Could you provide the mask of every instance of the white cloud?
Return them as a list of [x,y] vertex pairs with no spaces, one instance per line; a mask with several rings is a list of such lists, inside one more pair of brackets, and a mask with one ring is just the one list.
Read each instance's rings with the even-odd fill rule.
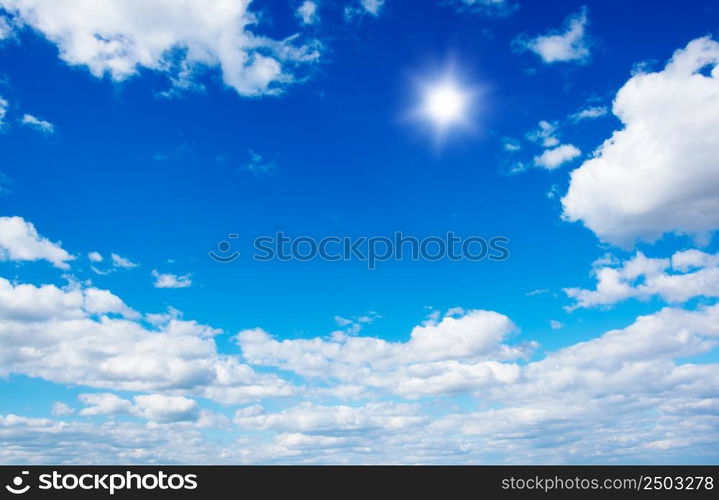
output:
[[558,136],[558,127],[557,123],[551,123],[545,120],[541,120],[538,125],[538,128],[527,135],[527,138],[532,141],[537,143],[546,148],[558,146],[560,142]]
[[98,263],[103,261],[103,257],[99,252],[93,251],[88,253],[88,259],[92,262]]
[[[568,191],[562,200],[565,218],[570,221],[581,221],[601,239],[614,244],[629,246],[639,239],[651,241],[666,233],[681,233],[701,236],[719,228],[719,177],[717,173],[719,153],[719,107],[715,104],[719,98],[719,43],[707,38],[700,38],[689,43],[686,48],[677,51],[663,70],[652,73],[642,73],[632,76],[618,92],[613,105],[613,113],[625,124],[600,146],[593,156],[572,172]],[[700,72],[709,67],[712,72]]]
[[570,119],[575,122],[590,119],[594,119],[602,117],[607,115],[609,111],[606,106],[595,106],[591,107],[585,108],[577,112],[570,116]]
[[156,270],[153,270],[151,274],[155,278],[154,287],[159,288],[186,288],[192,286],[191,275],[188,274],[181,276],[169,273],[160,273]]
[[525,356],[535,347],[533,343],[517,346],[504,345],[503,340],[515,331],[515,326],[506,316],[490,311],[474,310],[457,317],[446,316],[440,320],[430,319],[424,324],[413,329],[408,341],[395,343],[372,337],[349,336],[336,331],[330,339],[305,339],[277,341],[262,329],[244,330],[237,337],[245,359],[251,364],[280,367],[311,378],[334,379],[344,384],[363,385],[396,394],[412,397],[427,394],[436,394],[476,390],[499,380],[508,381],[517,376],[519,369],[516,364],[503,362]]
[[581,155],[581,151],[573,145],[569,144],[565,145],[561,145],[554,148],[545,150],[541,155],[535,156],[534,161],[534,165],[550,170],[552,170],[572,160]]
[[315,433],[345,431],[368,433],[374,431],[383,431],[403,429],[423,424],[428,421],[428,417],[420,412],[418,406],[414,405],[386,403],[370,403],[366,406],[354,407],[343,405],[327,406],[306,402],[277,413],[268,413],[260,406],[244,408],[235,413],[235,423],[243,428],[261,430],[271,430],[283,432]]
[[51,134],[55,132],[54,125],[48,121],[40,119],[32,115],[28,114],[24,114],[21,120],[22,124],[29,126],[39,131],[47,134]]
[[[170,429],[158,430],[150,425],[113,420],[98,424],[89,422],[66,421],[44,418],[31,418],[10,414],[0,415],[0,441],[3,449],[2,458],[13,463],[23,463],[108,464],[138,464],[180,462],[185,463],[203,463],[214,462],[210,457],[223,457],[223,448],[204,442],[197,430],[182,423],[172,424]],[[242,457],[238,454],[232,457],[239,461]]]
[[564,164],[581,155],[581,151],[576,146],[569,144],[560,144],[559,133],[559,125],[555,122],[550,122],[545,120],[541,120],[538,125],[537,129],[532,131],[527,134],[526,138],[531,141],[536,143],[546,149],[543,152],[533,158],[533,162],[534,166],[552,170]]
[[12,217],[0,217],[0,260],[8,261],[30,261],[45,260],[51,263],[56,267],[62,269],[69,269],[69,262],[75,258],[62,248],[59,243],[54,243],[39,235],[33,224],[25,221],[22,217],[14,216]]
[[695,297],[719,297],[719,254],[713,255],[692,249],[675,253],[670,259],[648,258],[640,252],[624,263],[595,266],[592,272],[597,282],[594,290],[575,288],[568,288],[563,291],[570,297],[577,303],[567,309],[571,309],[611,305],[630,298],[645,300],[657,296],[670,303],[683,303]]
[[95,416],[100,415],[111,416],[126,415],[140,417],[156,423],[164,423],[188,421],[197,421],[200,417],[200,408],[195,400],[181,396],[171,396],[159,394],[141,395],[133,397],[134,403],[111,393],[92,393],[90,394],[82,394],[77,398],[86,406],[78,413],[82,416]]
[[[708,353],[719,342],[719,305],[689,311],[670,308],[639,318],[626,328],[609,331],[599,337],[547,353],[542,359],[524,364],[516,377],[485,386],[469,411],[437,397],[411,404],[370,400],[357,405],[319,403],[306,401],[272,411],[258,404],[235,411],[234,424],[248,432],[222,443],[196,432],[203,419],[190,398],[169,401],[150,395],[150,400],[111,398],[96,405],[138,418],[149,418],[148,424],[109,419],[98,424],[100,410],[92,422],[69,422],[0,414],[0,446],[7,461],[41,463],[148,463],[152,462],[215,463],[500,463],[643,463],[649,455],[655,463],[714,462],[719,456],[716,448],[718,397],[716,382],[719,364],[686,362],[685,358]],[[688,266],[707,258],[688,254],[678,260]],[[222,418],[214,418],[209,426],[223,426]],[[305,357],[313,356],[312,347],[306,347]]]
[[[719,403],[715,385],[719,364],[675,364],[675,359],[707,353],[719,342],[719,305],[688,312],[670,308],[640,318],[624,329],[612,330],[599,337],[548,353],[543,359],[524,365],[518,376],[488,385],[479,395],[480,410],[464,412],[454,410],[425,420],[428,408],[373,403],[358,407],[303,404],[270,414],[258,405],[237,411],[234,421],[243,428],[276,432],[273,446],[258,452],[271,454],[282,462],[337,463],[431,463],[517,463],[521,457],[521,463],[638,463],[650,453],[654,461],[671,462],[681,456],[715,456],[714,441],[719,429],[714,415]],[[309,357],[315,352],[309,347],[304,354]],[[437,409],[434,399],[430,407]]]
[[[439,448],[448,451],[438,460],[445,461],[461,449],[472,456],[502,456],[511,463],[519,455],[539,461],[605,461],[612,457],[639,460],[643,453],[660,445],[666,450],[689,446],[687,441],[674,439],[685,425],[699,429],[713,413],[697,404],[717,395],[713,382],[719,372],[719,365],[674,364],[673,360],[707,353],[719,343],[719,304],[694,311],[667,308],[655,314],[641,317],[624,329],[610,331],[599,337],[548,353],[543,359],[518,366],[512,376],[490,379],[478,389],[470,371],[455,370],[452,374],[455,386],[461,386],[463,391],[474,391],[487,409],[468,413],[451,413],[420,425],[423,443],[436,439],[438,448],[423,450],[436,461]],[[275,443],[291,457],[293,452],[316,459],[327,446],[338,447],[345,453],[357,446],[378,446],[374,435],[354,440],[351,427],[365,425],[368,406],[328,408],[305,404],[272,414],[257,406],[237,411],[236,421],[240,426],[280,432]],[[415,381],[415,388],[429,386],[425,391],[397,393],[407,397],[417,394],[440,394],[442,387],[432,378],[442,372],[434,363],[412,365],[400,355],[406,344],[395,352],[393,360],[375,343],[371,349],[353,346],[358,358],[376,356],[390,367],[394,363],[404,364],[404,370],[364,370],[365,359],[347,360],[348,354],[320,339],[277,342],[261,355],[264,361],[274,354],[277,365],[305,376],[321,376],[349,381],[350,375],[339,368],[340,363],[350,364],[360,372],[355,380],[371,389],[384,386],[376,379],[395,379],[414,369],[419,376],[429,371],[431,376]],[[404,410],[398,424],[402,429],[386,439],[380,449],[392,449],[400,435],[416,441],[418,435],[412,432],[412,417],[424,414]],[[405,448],[400,453],[402,462],[423,461],[413,454],[421,451]],[[248,360],[254,363],[252,349],[241,338],[240,343]],[[709,446],[711,437],[691,441],[693,446]],[[450,435],[459,438],[451,445],[458,447],[449,452],[447,439]],[[692,412],[691,423],[679,415],[686,411]],[[636,439],[627,440],[625,436],[640,433]],[[469,442],[476,443],[468,449],[461,446]]]
[[200,410],[196,401],[182,396],[170,396],[158,394],[142,395],[134,397],[136,409],[138,415],[149,420],[162,423],[197,420],[200,416]]
[[74,409],[62,402],[55,402],[52,407],[51,414],[54,416],[68,416],[74,414]]
[[522,50],[529,50],[539,55],[545,63],[576,61],[582,62],[589,58],[590,53],[585,36],[585,31],[588,21],[585,8],[579,13],[571,15],[565,21],[566,27],[564,31],[556,31],[532,39],[518,38],[514,43]]
[[9,23],[7,19],[4,17],[0,17],[0,40],[7,38],[12,34],[12,28]]
[[317,42],[302,44],[292,35],[280,41],[255,34],[252,30],[257,27],[259,18],[249,11],[250,1],[206,0],[158,0],[150,2],[139,0],[57,0],[50,2],[31,0],[0,0],[0,5],[15,16],[16,22],[29,26],[58,46],[60,58],[68,64],[85,66],[96,77],[107,75],[116,80],[123,80],[136,74],[142,67],[166,73],[179,88],[191,88],[193,74],[204,68],[219,68],[224,82],[242,95],[256,96],[281,92],[286,85],[296,81],[295,69],[318,60]]
[[693,269],[715,267],[719,267],[719,254],[712,255],[696,249],[690,249],[674,253],[671,258],[671,264],[674,269],[683,272]]
[[296,14],[299,18],[303,24],[310,25],[315,23],[319,21],[319,17],[317,13],[317,6],[316,2],[310,0],[306,0],[297,8]]
[[491,16],[501,17],[510,15],[517,9],[517,5],[507,0],[440,0],[439,5],[451,5],[461,12],[463,11],[476,12]]
[[350,319],[344,318],[340,316],[335,316],[334,319],[338,326],[343,327],[351,325],[354,322]]
[[135,263],[126,258],[123,257],[115,253],[111,253],[111,259],[114,267],[126,269],[131,269],[139,266]]
[[153,315],[151,328],[142,322],[136,313],[109,291],[78,286],[62,289],[49,285],[14,284],[0,277],[0,342],[3,346],[0,356],[0,377],[15,373],[63,384],[80,384],[87,387],[115,390],[144,391],[172,391],[201,396],[223,402],[237,402],[275,395],[290,395],[294,388],[276,375],[260,375],[233,356],[219,355],[212,337],[220,331],[195,322],[178,319],[176,315]]
[[639,317],[634,323],[623,329],[610,331],[597,338],[570,346],[549,354],[544,359],[528,364],[524,370],[520,385],[504,388],[504,396],[511,399],[536,398],[566,391],[587,400],[610,394],[621,393],[631,387],[633,398],[645,393],[659,394],[670,386],[674,387],[674,397],[681,398],[681,385],[686,384],[686,396],[700,396],[704,385],[711,384],[710,379],[697,375],[716,372],[718,365],[675,365],[669,360],[705,353],[715,347],[719,338],[719,304],[694,311],[666,308],[654,314]]
[[368,14],[374,17],[378,17],[382,8],[384,5],[384,0],[355,0],[354,4],[345,6],[344,13],[345,20],[350,20],[356,17]]
[[108,393],[95,393],[91,394],[82,394],[77,398],[86,406],[78,413],[83,416],[110,415],[129,415],[133,413],[134,409],[131,402],[121,398],[114,394]]
[[[719,365],[706,359],[719,345],[719,303],[688,310],[672,307],[639,318],[626,327],[531,358],[536,343],[509,343],[517,330],[510,318],[492,311],[453,308],[442,317],[436,310],[403,341],[390,341],[368,336],[355,336],[355,325],[370,323],[377,314],[335,319],[346,331],[332,331],[328,337],[277,340],[261,329],[243,330],[236,337],[242,352],[234,355],[219,354],[214,338],[220,331],[183,318],[178,310],[141,316],[111,292],[75,282],[63,288],[51,285],[16,284],[0,277],[0,376],[23,375],[61,384],[109,391],[81,395],[79,412],[56,404],[56,416],[74,416],[67,421],[0,414],[0,460],[7,462],[58,463],[213,462],[236,463],[514,463],[592,463],[638,463],[650,456],[656,462],[717,461]],[[719,255],[693,249],[679,252],[666,259],[652,259],[639,254],[623,264],[609,254],[594,262],[594,269],[616,268],[632,290],[646,288],[666,299],[682,300],[717,289],[718,276],[697,276],[719,268]],[[202,428],[227,429],[229,417],[203,409],[199,397],[225,404],[257,404],[234,411],[233,422],[241,432],[222,441],[197,431]],[[280,396],[302,396],[286,407],[274,399]],[[443,395],[472,395],[467,406]],[[299,386],[290,385],[278,375],[289,372]],[[250,365],[264,366],[256,372]]]
[[339,316],[334,316],[334,321],[339,327],[343,329],[342,331],[332,332],[332,335],[337,335],[342,336],[343,334],[350,335],[358,335],[364,326],[373,322],[382,316],[372,311],[367,314],[360,316],[354,316],[351,318],[346,318]]
[[361,5],[366,11],[375,16],[377,16],[384,4],[384,0],[360,0]]
[[9,106],[9,102],[7,100],[0,96],[0,130],[4,127],[5,123],[4,119],[7,113],[7,110]]
[[502,141],[502,145],[505,151],[511,152],[515,152],[520,150],[521,149],[521,145],[518,141],[507,138],[506,138]]
[[564,328],[565,324],[561,322],[556,320],[550,320],[549,322],[551,330],[558,330]]
[[[111,253],[110,258],[112,264],[103,269],[95,265],[91,265],[91,270],[97,274],[102,275],[107,275],[116,271],[119,269],[132,269],[137,267],[140,265],[127,258],[115,253]],[[104,261],[104,258],[102,254],[96,251],[88,252],[88,258],[92,263],[97,264]]]
[[255,174],[266,174],[272,172],[276,167],[276,160],[266,160],[259,154],[251,150],[248,150],[250,161],[243,166],[242,168]]
[[141,316],[137,312],[125,305],[121,299],[109,291],[95,288],[86,288],[84,291],[84,307],[85,311],[91,314],[99,315],[112,313],[116,313],[131,319],[135,319]]

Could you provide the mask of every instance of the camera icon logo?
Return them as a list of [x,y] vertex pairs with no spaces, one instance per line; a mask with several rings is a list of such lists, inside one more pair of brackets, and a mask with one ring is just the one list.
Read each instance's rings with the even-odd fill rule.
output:
[[[240,252],[236,251],[229,253],[231,249],[231,245],[229,241],[223,240],[218,243],[217,248],[221,254],[216,253],[214,250],[208,253],[211,259],[221,263],[228,263],[233,261],[239,257]],[[228,239],[237,239],[239,235],[237,234],[228,234]]]
[[30,485],[23,486],[24,480],[23,476],[27,476],[29,473],[29,471],[22,471],[20,475],[14,477],[12,481],[12,485],[6,485],[6,488],[10,493],[18,495],[26,493],[30,489]]

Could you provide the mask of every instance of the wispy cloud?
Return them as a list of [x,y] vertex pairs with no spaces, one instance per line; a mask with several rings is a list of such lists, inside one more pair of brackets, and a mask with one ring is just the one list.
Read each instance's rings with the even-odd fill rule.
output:
[[25,125],[43,133],[49,134],[53,134],[55,132],[55,128],[53,124],[48,121],[38,118],[30,114],[24,114],[21,121],[23,125]]
[[545,35],[541,35],[534,38],[518,37],[513,44],[516,50],[521,51],[527,50],[536,53],[545,63],[570,62],[583,62],[589,59],[590,53],[589,45],[586,36],[586,27],[588,23],[587,11],[584,7],[579,13],[571,15],[565,20],[566,28],[562,31],[557,30]]
[[192,285],[191,274],[179,275],[168,273],[161,273],[154,269],[151,274],[155,279],[154,286],[157,288],[187,288]]
[[248,150],[249,161],[242,166],[242,170],[248,171],[258,175],[272,173],[276,168],[276,160],[266,160],[264,157],[252,150]]
[[575,122],[584,120],[593,119],[599,118],[607,115],[609,111],[606,106],[591,106],[593,107],[584,108],[570,116],[570,119]]
[[130,260],[115,253],[111,253],[111,259],[114,267],[117,267],[125,269],[131,269],[139,266]]

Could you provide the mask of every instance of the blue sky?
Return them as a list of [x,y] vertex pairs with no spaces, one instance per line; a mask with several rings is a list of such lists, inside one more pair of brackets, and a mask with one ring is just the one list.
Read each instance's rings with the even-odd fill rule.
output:
[[[678,2],[631,2],[467,0],[417,1],[194,1],[119,2],[0,0],[0,313],[2,462],[277,463],[716,463],[718,425],[719,249],[713,234],[719,225],[719,50],[716,5],[706,0],[688,9]],[[252,259],[253,239],[281,231],[292,237],[443,236],[509,237],[507,261],[387,261],[370,270],[363,261],[260,262]],[[464,97],[456,120],[438,133],[438,116],[420,111],[443,81]],[[207,257],[230,234],[239,259],[224,265]]]

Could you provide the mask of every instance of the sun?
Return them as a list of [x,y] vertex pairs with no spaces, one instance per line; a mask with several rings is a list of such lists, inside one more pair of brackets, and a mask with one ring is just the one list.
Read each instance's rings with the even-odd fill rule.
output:
[[481,131],[480,121],[487,111],[488,106],[487,102],[488,86],[474,75],[472,70],[462,66],[452,59],[440,64],[431,64],[423,71],[411,75],[411,87],[408,96],[408,105],[402,119],[412,122],[424,137],[430,136],[430,145],[438,152],[454,138],[476,137]]
[[450,125],[464,121],[466,117],[469,101],[469,95],[464,91],[454,82],[450,80],[446,80],[428,86],[425,90],[423,98],[423,114],[439,128],[444,128]]

